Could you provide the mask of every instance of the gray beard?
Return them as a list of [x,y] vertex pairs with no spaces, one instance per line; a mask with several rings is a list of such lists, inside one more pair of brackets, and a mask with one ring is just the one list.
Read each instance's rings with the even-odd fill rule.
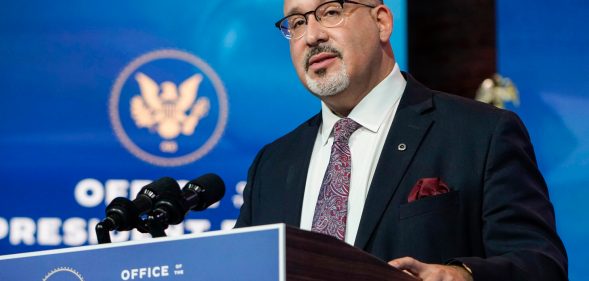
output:
[[306,83],[309,90],[316,95],[320,97],[324,97],[331,96],[335,95],[347,89],[350,83],[350,80],[346,70],[346,66],[343,62],[339,71],[330,75],[326,75],[325,70],[321,70],[318,74],[320,76],[317,80],[312,78],[306,73],[305,75]]

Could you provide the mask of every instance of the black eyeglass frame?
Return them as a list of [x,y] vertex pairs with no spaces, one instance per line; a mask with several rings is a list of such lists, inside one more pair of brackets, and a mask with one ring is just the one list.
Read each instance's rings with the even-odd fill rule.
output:
[[[318,17],[316,13],[322,6],[327,5],[333,3],[340,3],[342,10],[345,3],[355,4],[360,5],[371,8],[376,8],[377,6],[366,4],[348,0],[336,0],[332,1],[329,1],[321,4],[316,7],[315,10],[312,10],[305,13],[296,13],[288,15],[282,18],[275,23],[275,25],[283,35],[285,37],[290,40],[291,38],[289,30],[288,35],[284,32],[281,26],[282,22],[290,17],[298,15],[305,17],[305,25],[309,24],[308,23],[308,18],[307,18],[309,14],[313,14],[316,20],[320,23],[322,21]],[[338,24],[333,27],[338,25]]]

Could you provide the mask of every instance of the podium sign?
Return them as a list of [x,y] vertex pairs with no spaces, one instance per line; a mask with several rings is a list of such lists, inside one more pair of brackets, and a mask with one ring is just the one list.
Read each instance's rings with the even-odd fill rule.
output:
[[109,281],[120,280],[168,280],[285,280],[284,250],[285,224],[272,225],[225,231],[217,231],[174,238],[159,238],[147,240],[97,245],[55,250],[0,256],[0,280],[34,280],[53,281],[76,280],[105,280]]

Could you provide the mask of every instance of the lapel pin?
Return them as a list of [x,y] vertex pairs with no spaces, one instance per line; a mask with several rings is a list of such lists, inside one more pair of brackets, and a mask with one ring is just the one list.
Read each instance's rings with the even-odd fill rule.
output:
[[406,148],[406,144],[402,143],[401,142],[398,146],[398,150],[401,151],[405,151],[407,147]]

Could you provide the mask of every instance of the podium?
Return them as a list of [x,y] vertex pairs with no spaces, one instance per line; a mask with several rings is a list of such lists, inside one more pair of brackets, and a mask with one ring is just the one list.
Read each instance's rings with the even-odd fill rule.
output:
[[229,280],[233,281],[244,280],[387,280],[416,280],[373,256],[343,242],[331,237],[294,228],[281,224],[275,224],[224,231],[216,231],[199,234],[87,246],[12,255],[0,256],[0,280],[40,280],[47,281],[80,280],[84,281],[99,280],[167,280]]

